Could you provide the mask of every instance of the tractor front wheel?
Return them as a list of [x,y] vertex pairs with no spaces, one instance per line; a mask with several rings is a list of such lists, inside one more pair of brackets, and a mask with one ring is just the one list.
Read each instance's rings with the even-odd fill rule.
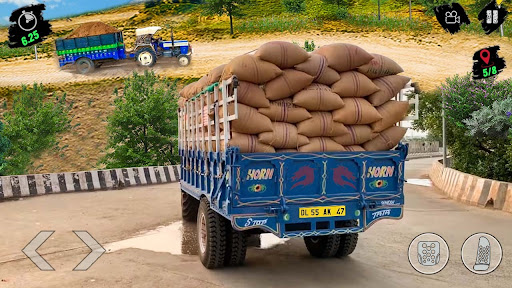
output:
[[82,74],[86,74],[91,72],[95,69],[95,65],[93,61],[91,59],[84,57],[80,58],[75,61],[76,68],[78,73]]
[[147,47],[141,49],[136,52],[135,57],[135,58],[137,62],[140,66],[148,67],[152,67],[156,62],[157,56],[155,52],[152,48]]
[[185,67],[183,66],[188,66],[190,63],[190,56],[188,55],[180,55],[177,57],[179,65]]

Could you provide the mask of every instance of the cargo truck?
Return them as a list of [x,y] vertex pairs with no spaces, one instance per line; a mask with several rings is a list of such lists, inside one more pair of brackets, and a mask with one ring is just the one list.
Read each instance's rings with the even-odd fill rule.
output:
[[357,245],[358,235],[381,219],[401,219],[403,215],[404,197],[404,165],[408,150],[407,144],[399,144],[395,149],[389,151],[293,153],[241,153],[239,147],[229,147],[230,123],[238,117],[238,109],[228,109],[228,104],[237,107],[237,77],[233,77],[212,85],[193,98],[188,100],[179,111],[179,151],[181,159],[180,177],[183,219],[190,221],[197,221],[199,257],[204,266],[210,269],[244,264],[247,246],[247,237],[252,234],[271,233],[282,238],[303,238],[309,253],[316,257],[343,257],[352,253]]

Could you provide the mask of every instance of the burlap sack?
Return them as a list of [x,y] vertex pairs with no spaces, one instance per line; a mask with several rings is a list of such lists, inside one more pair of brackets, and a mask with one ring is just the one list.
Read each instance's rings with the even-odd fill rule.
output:
[[273,132],[268,132],[260,133],[258,138],[260,142],[273,146],[275,148],[296,148],[300,146],[308,144],[309,142],[308,137],[298,134],[296,126],[292,124],[281,122],[273,122]]
[[405,101],[388,101],[382,105],[377,107],[376,108],[383,118],[382,119],[371,124],[371,127],[374,132],[380,132],[392,126],[396,123],[402,120],[407,116],[409,107],[410,107],[409,103]]
[[270,107],[270,101],[266,98],[264,90],[257,85],[252,83],[243,81],[239,81],[239,85],[237,89],[237,98],[239,103],[245,104],[251,107],[258,108],[266,108]]
[[302,90],[313,82],[314,77],[306,73],[292,69],[283,70],[282,75],[265,84],[264,88],[266,96],[269,100],[278,100],[282,99],[287,98]]
[[344,146],[344,147],[346,150],[347,151],[355,152],[366,151],[364,148],[358,145],[352,145],[350,146]]
[[275,65],[269,62],[264,61],[253,55],[249,54],[244,54],[236,57],[227,64],[224,69],[221,79],[228,80],[231,76],[236,75],[239,80],[246,81],[257,84],[262,84],[267,82],[281,75],[282,71]]
[[180,97],[182,97],[188,99],[192,98],[195,94],[192,93],[197,89],[195,87],[197,82],[198,81],[190,83],[181,89],[179,93]]
[[293,104],[292,99],[289,98],[281,100],[275,101],[270,102],[270,108],[261,108],[257,110],[264,115],[271,119],[271,121],[278,122],[297,123],[303,121],[312,117],[310,113],[304,108],[297,106]]
[[306,61],[300,64],[295,65],[295,69],[306,73],[316,78],[312,81],[319,83],[327,85],[331,85],[337,81],[338,81],[340,77],[338,72],[331,68],[327,66],[327,61],[325,57],[319,54],[314,54],[312,53],[310,58]]
[[374,106],[379,106],[383,104],[397,95],[404,86],[410,81],[409,77],[398,75],[393,75],[389,76],[386,76],[374,79],[373,82],[380,90],[372,94],[367,98],[370,103]]
[[361,66],[357,68],[357,71],[365,75],[369,78],[372,79],[385,76],[391,75],[395,75],[404,71],[396,62],[389,58],[380,54],[376,54],[372,53],[371,55],[374,57],[370,62]]
[[323,136],[334,137],[343,135],[348,133],[347,129],[342,123],[336,122],[333,119],[332,113],[328,112],[311,112],[312,118],[303,121],[297,124],[298,131],[299,133],[308,137],[318,137]]
[[340,73],[340,80],[333,84],[331,88],[334,93],[336,93],[342,97],[362,97],[367,96],[379,90],[379,89],[369,78],[362,74],[358,72],[354,71],[350,71],[346,72]]
[[293,104],[303,107],[310,111],[330,111],[344,107],[344,101],[336,94],[332,92],[330,87],[322,84],[314,83],[304,89],[293,96]]
[[186,98],[180,96],[177,101],[179,107],[182,108],[184,107],[187,100]]
[[[231,131],[234,132],[246,134],[257,134],[265,132],[269,132],[273,131],[272,123],[269,118],[262,114],[256,109],[240,103],[238,103],[238,119],[231,121]],[[228,111],[229,115],[234,115],[235,109],[234,103],[228,104]],[[219,119],[223,118],[223,112],[222,107],[219,107]]]
[[[289,153],[298,152],[298,149],[276,149],[276,153]],[[308,141],[309,143],[309,140]]]
[[373,139],[363,144],[363,148],[368,151],[382,151],[389,150],[396,146],[406,133],[407,129],[403,127],[393,126],[379,133],[379,135]]
[[205,75],[199,79],[195,84],[191,90],[192,95],[190,95],[190,99],[191,98],[202,92],[202,90],[208,86],[208,75]]
[[330,152],[345,151],[345,148],[331,139],[327,137],[312,137],[314,138],[309,138],[310,143],[306,145],[299,147],[299,152]]
[[343,123],[347,125],[362,124],[370,124],[383,118],[374,107],[367,101],[363,98],[343,98],[345,105],[343,108],[339,109],[333,111],[333,118],[335,121]]
[[367,125],[347,125],[346,127],[349,133],[344,135],[331,138],[336,142],[341,145],[345,146],[356,145],[362,144],[372,139],[374,135],[373,135],[371,127]]
[[328,66],[338,71],[339,72],[343,72],[351,70],[370,62],[373,58],[370,54],[363,49],[355,45],[344,43],[337,43],[323,46],[312,53],[314,53],[322,55],[326,57],[328,64]]
[[280,41],[272,41],[266,43],[259,47],[254,55],[265,61],[267,61],[276,65],[282,69],[291,68],[295,65],[306,61],[309,57],[308,53],[302,48],[296,44],[290,42]]
[[223,64],[223,65],[218,66],[210,71],[208,74],[207,85],[211,85],[215,83],[220,81],[224,69],[226,65],[227,64]]
[[275,153],[275,149],[272,146],[264,144],[258,141],[258,137],[254,135],[243,134],[232,132],[232,138],[228,141],[228,146],[233,147],[239,147],[241,153]]

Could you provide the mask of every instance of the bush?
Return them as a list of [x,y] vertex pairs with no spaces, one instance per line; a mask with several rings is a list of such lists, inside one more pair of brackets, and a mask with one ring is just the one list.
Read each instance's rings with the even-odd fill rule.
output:
[[10,143],[6,136],[3,134],[4,126],[2,122],[0,120],[0,176],[4,175],[3,174],[2,172],[3,170],[6,166],[5,155],[8,150]]
[[176,83],[160,79],[152,72],[145,71],[144,75],[135,74],[125,80],[124,94],[114,100],[115,109],[108,119],[108,153],[101,161],[108,168],[139,167],[144,166],[154,166],[175,164],[179,162],[177,145],[178,125]]
[[65,94],[60,97],[53,95],[51,101],[44,101],[47,97],[48,91],[41,85],[34,84],[31,89],[26,86],[22,86],[22,90],[14,97],[11,109],[4,113],[5,125],[3,134],[9,141],[11,145],[7,151],[5,159],[7,163],[1,173],[12,175],[26,174],[32,163],[33,159],[39,157],[44,150],[54,147],[57,143],[56,135],[70,128],[70,119],[68,115],[71,105],[66,105],[65,98]]
[[259,33],[282,32],[295,32],[308,29],[312,29],[319,24],[316,20],[305,17],[297,17],[275,16],[265,17],[247,20],[243,21],[237,26],[236,30],[241,33]]
[[424,9],[425,14],[432,16],[435,15],[434,8],[437,6],[445,4],[451,4],[456,1],[454,0],[416,0],[415,2],[425,7],[425,11]]
[[497,101],[492,104],[492,107],[484,107],[481,109],[472,113],[470,118],[463,120],[464,123],[468,129],[468,134],[480,138],[490,137],[493,138],[507,138],[512,130],[512,123],[510,120],[510,115],[507,115],[507,112],[512,111],[512,98],[509,98]]
[[306,5],[305,0],[282,0],[283,5],[285,8],[287,12],[294,13],[300,13],[305,11],[306,7]]

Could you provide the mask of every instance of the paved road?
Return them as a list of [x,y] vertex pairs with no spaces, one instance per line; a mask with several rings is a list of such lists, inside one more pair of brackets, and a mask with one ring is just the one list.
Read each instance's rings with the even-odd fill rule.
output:
[[[123,249],[103,255],[87,272],[75,272],[71,271],[88,253],[81,241],[73,235],[72,230],[88,230],[100,243],[105,244],[129,238],[137,233],[179,221],[179,188],[176,183],[158,186],[135,188],[118,191],[43,196],[30,199],[0,203],[0,287],[226,287],[452,287],[510,287],[512,280],[512,215],[498,211],[466,206],[446,198],[434,188],[406,184],[406,209],[402,221],[384,220],[372,226],[370,230],[362,234],[356,251],[347,259],[315,259],[310,257],[301,239],[293,239],[269,249],[249,248],[246,266],[212,271],[205,269],[194,255],[177,255],[140,249]],[[491,233],[500,240],[504,250],[504,258],[499,268],[489,275],[475,275],[468,271],[461,263],[460,249],[465,239],[471,234],[481,231]],[[434,275],[423,275],[413,270],[407,259],[407,248],[414,237],[423,232],[434,232],[440,234],[448,242],[451,252],[449,263],[444,270]],[[41,230],[56,230],[55,234],[39,250],[57,271],[51,272],[41,272],[21,253],[21,249]],[[406,178],[424,178],[433,159],[420,159],[407,161]],[[149,246],[165,245],[166,241],[172,246],[176,244],[176,239],[169,238],[159,243],[147,241]]]

